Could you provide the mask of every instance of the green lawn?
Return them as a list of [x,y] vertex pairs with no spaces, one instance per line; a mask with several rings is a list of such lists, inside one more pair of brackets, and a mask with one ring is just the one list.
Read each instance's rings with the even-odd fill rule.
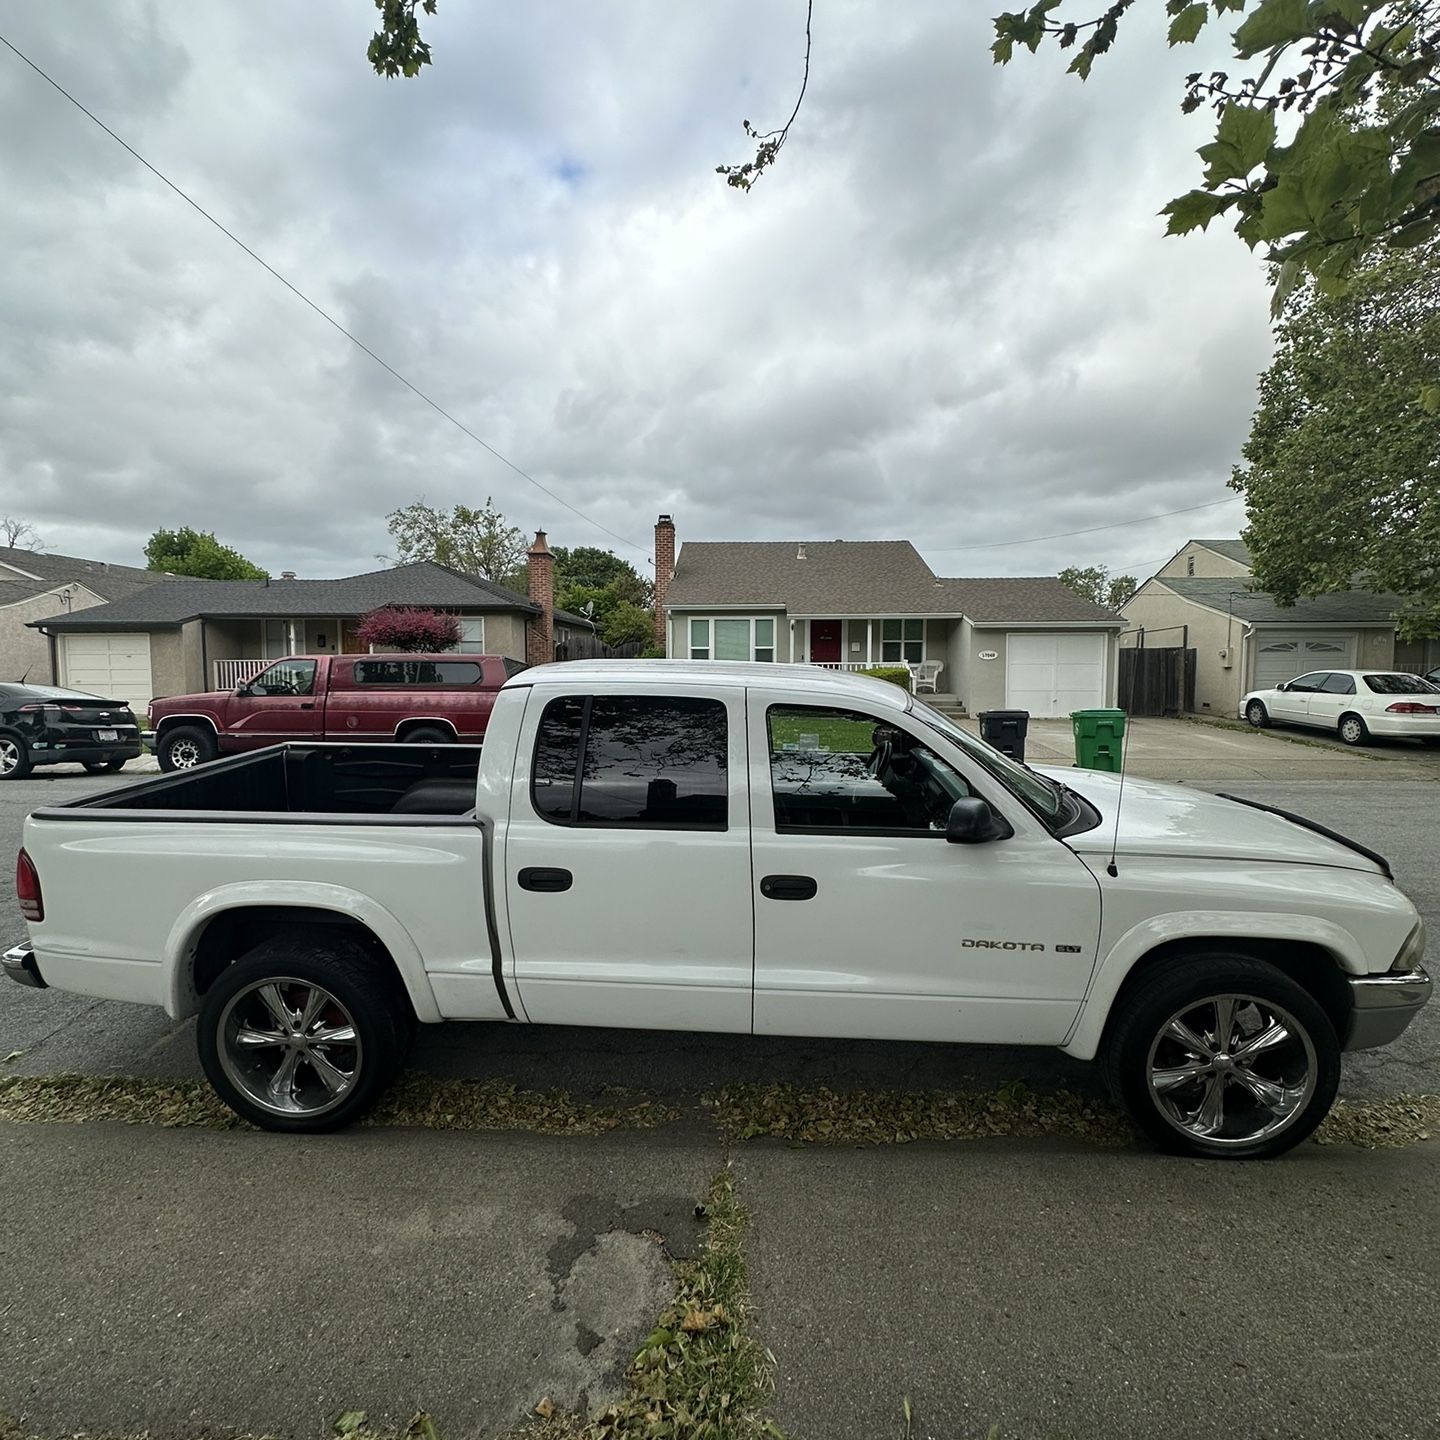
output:
[[822,715],[806,710],[772,707],[769,713],[770,742],[772,753],[782,752],[787,744],[801,746],[801,736],[817,737],[806,742],[806,749],[818,741],[819,748],[836,753],[853,753],[869,755],[874,747],[872,741],[875,721],[859,716],[851,718],[837,712],[826,712]]

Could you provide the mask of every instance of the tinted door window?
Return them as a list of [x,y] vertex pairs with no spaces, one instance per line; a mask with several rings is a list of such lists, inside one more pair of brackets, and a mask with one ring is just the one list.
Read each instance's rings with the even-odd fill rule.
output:
[[474,661],[389,660],[357,661],[354,667],[355,684],[363,686],[404,686],[442,688],[450,686],[479,684],[482,678],[482,667]]
[[617,826],[724,830],[728,820],[727,713],[720,701],[675,697],[566,697],[549,702],[542,716],[536,743],[532,796],[537,814],[556,823],[584,826]]
[[1290,691],[1312,693],[1320,690],[1330,672],[1311,672],[1288,682],[1287,687]]
[[1320,688],[1323,693],[1338,695],[1352,695],[1356,693],[1356,687],[1353,677],[1340,673],[1329,674]]
[[767,715],[775,822],[778,830],[912,831],[943,835],[952,805],[972,792],[958,772],[934,751],[904,731],[860,712],[814,707],[771,706]]
[[261,672],[250,684],[251,692],[265,696],[307,696],[313,692],[316,672],[316,661],[312,659],[295,659],[278,663]]

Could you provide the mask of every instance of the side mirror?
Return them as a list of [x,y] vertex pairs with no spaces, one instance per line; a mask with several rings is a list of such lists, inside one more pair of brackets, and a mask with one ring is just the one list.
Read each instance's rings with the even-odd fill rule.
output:
[[955,801],[949,813],[946,829],[946,840],[951,843],[964,844],[983,843],[1007,837],[1014,833],[1007,823],[993,813],[986,801],[973,797],[967,797]]
[[1278,692],[1284,692],[1290,689],[1290,682],[1281,682],[1275,687]]
[[238,697],[248,697],[253,696],[254,692],[248,683],[237,686],[233,694]]

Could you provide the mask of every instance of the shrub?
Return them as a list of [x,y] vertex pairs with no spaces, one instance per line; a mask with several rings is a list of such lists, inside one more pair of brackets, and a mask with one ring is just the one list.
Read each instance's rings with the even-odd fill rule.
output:
[[878,666],[858,672],[869,676],[892,683],[909,693],[911,686],[911,676],[909,670],[901,666]]
[[356,631],[358,641],[367,647],[405,652],[443,652],[459,643],[461,636],[460,621],[454,614],[418,607],[390,606],[374,610],[363,618]]

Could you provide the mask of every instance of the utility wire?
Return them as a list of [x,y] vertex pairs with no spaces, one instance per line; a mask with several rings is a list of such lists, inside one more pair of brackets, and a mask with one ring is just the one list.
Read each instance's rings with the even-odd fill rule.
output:
[[492,446],[385,360],[269,263],[126,141],[2,34],[0,42],[56,91],[78,109],[145,168],[313,311],[433,410],[512,471],[566,510],[622,544],[645,555],[649,563],[648,547],[637,544],[590,517],[543,484]]
[[926,551],[937,553],[953,553],[963,551],[986,550],[1038,543],[1045,541],[1094,533],[1213,508],[1232,503],[1239,499],[1238,495],[1222,500],[1134,518],[1110,524],[1045,535],[985,544],[977,544],[949,547],[922,546]]

